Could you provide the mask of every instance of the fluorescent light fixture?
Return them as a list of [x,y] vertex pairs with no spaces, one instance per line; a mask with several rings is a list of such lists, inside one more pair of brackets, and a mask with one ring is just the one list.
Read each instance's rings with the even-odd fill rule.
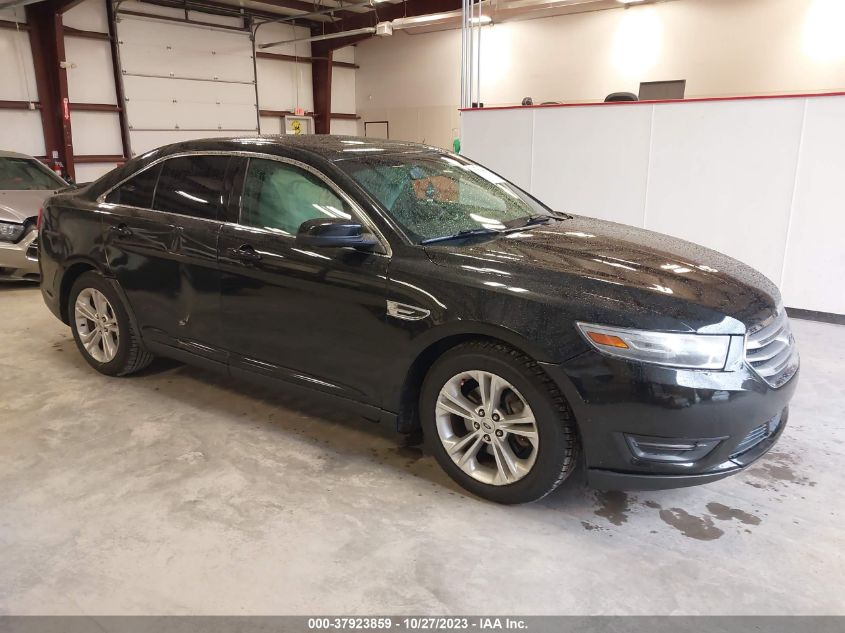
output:
[[482,15],[480,16],[471,17],[469,21],[471,25],[472,24],[488,24],[492,22],[492,18],[488,15]]

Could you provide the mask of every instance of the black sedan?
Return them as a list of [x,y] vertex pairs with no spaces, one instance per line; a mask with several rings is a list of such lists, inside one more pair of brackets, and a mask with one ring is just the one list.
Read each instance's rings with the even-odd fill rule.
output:
[[591,484],[607,489],[676,487],[711,481],[739,471],[766,452],[782,433],[797,380],[798,356],[777,288],[757,271],[712,250],[648,231],[554,211],[500,176],[461,156],[418,144],[347,137],[300,136],[199,140],[168,146],[138,157],[86,187],[50,198],[40,219],[42,293],[49,308],[71,328],[82,355],[99,372],[117,376],[139,371],[157,354],[327,398],[407,433],[422,431],[428,447],[451,477],[473,493],[505,504],[537,500],[557,488],[583,458]]

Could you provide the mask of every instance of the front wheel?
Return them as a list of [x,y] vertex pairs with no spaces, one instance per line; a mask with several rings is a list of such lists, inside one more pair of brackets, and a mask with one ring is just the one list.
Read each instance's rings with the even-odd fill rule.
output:
[[420,407],[427,446],[447,473],[464,488],[484,498],[507,504],[530,502],[541,498],[552,491],[566,479],[575,467],[577,442],[574,420],[563,396],[557,387],[534,360],[506,345],[493,342],[475,341],[457,346],[442,356],[429,371],[422,389]]

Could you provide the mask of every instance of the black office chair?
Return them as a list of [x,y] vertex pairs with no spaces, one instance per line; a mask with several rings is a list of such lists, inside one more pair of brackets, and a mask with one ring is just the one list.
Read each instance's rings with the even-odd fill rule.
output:
[[607,96],[604,101],[607,102],[631,102],[638,101],[638,97],[634,94],[629,92],[616,92],[608,95]]

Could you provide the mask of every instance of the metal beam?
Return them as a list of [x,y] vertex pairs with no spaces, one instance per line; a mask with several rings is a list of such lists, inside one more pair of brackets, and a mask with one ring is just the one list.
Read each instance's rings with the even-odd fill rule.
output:
[[331,26],[341,31],[370,26],[374,26],[379,22],[389,21],[404,17],[412,17],[462,9],[462,0],[405,0],[404,2],[393,4],[378,4],[372,12],[357,14],[335,23]]
[[12,30],[28,31],[30,28],[28,24],[22,22],[18,23],[13,21],[4,20],[0,20],[0,28]]
[[72,103],[70,103],[70,112],[79,111],[108,112],[120,112],[121,108],[115,104],[91,103]]
[[[240,7],[213,0],[187,0],[187,10],[225,16],[251,18],[259,18],[263,20],[273,21],[281,17],[292,17],[246,7]],[[137,0],[142,3],[184,10],[186,6],[186,2],[182,0]],[[303,26],[312,27],[318,26],[322,23],[311,20],[304,19],[299,23]]]
[[0,109],[11,110],[23,110],[40,109],[40,103],[36,101],[32,102],[32,108],[30,108],[30,102],[26,101],[20,101],[0,100]]
[[312,14],[315,10],[316,3],[301,1],[303,0],[253,0],[256,2],[280,8],[288,9],[302,12],[304,14]]
[[124,15],[155,20],[159,20],[199,26],[229,31],[246,32],[249,30],[246,26],[240,27],[218,24],[211,22],[200,21],[187,18],[155,14],[124,9],[120,9],[116,12],[120,15]]
[[[293,15],[279,16],[275,19],[262,23],[263,24],[271,22],[283,23],[301,19],[302,18],[316,17],[333,14],[339,11],[339,7],[330,7],[313,10],[307,13]],[[353,7],[371,7],[371,0],[365,2],[361,2],[345,5],[346,8]],[[318,22],[311,28],[318,28],[333,24],[329,22]],[[330,32],[334,32],[338,29],[334,29]]]
[[[255,56],[259,59],[266,59],[279,61],[305,63],[310,63],[319,58],[317,58],[310,56],[297,56],[288,54],[284,54],[263,52],[257,52]],[[335,67],[341,67],[353,69],[359,69],[360,65],[350,62],[345,62],[336,60],[332,60],[332,65]]]
[[375,27],[363,27],[358,29],[315,35],[305,38],[296,38],[261,44],[257,48],[265,49],[282,45],[301,42],[315,42],[332,39],[336,39],[359,35],[371,35],[375,33]]
[[55,150],[65,167],[67,174],[74,178],[74,157],[68,93],[67,72],[61,66],[65,59],[64,34],[60,10],[63,5],[57,0],[47,0],[37,4],[31,4],[26,7],[27,22],[30,26],[30,41],[41,115],[45,146],[49,157]]
[[42,1],[40,0],[0,0],[0,10],[10,9],[17,7],[24,7]]
[[72,27],[65,26],[64,28],[65,36],[70,36],[90,39],[105,40],[111,39],[108,33],[79,29]]
[[330,134],[331,118],[330,120],[332,97],[332,51],[323,49],[320,47],[328,42],[317,42],[312,46],[312,50],[320,59],[312,62],[312,86],[315,115],[315,133],[320,134]]
[[77,163],[83,163],[87,164],[94,163],[122,163],[126,161],[126,157],[119,155],[79,155],[74,158]]

